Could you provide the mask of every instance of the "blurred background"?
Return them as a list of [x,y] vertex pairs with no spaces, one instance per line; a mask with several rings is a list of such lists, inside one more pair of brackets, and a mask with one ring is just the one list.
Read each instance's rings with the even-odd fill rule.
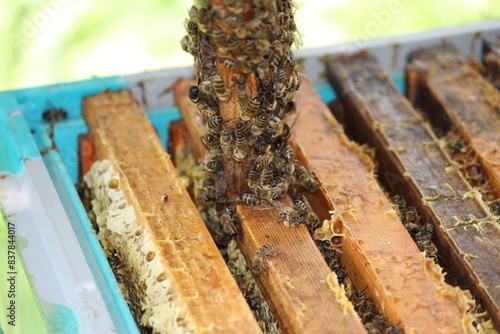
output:
[[[126,1],[108,0],[104,1],[92,0],[81,1],[77,0],[1,0],[0,5],[0,91],[11,89],[77,80],[98,76],[126,74],[192,64],[192,58],[181,50],[179,41],[184,34],[183,21],[193,0],[134,0]],[[310,48],[344,42],[421,31],[435,28],[460,25],[498,18],[500,14],[500,0],[459,1],[449,0],[387,0],[304,0],[297,3],[296,21],[302,37],[302,48]]]

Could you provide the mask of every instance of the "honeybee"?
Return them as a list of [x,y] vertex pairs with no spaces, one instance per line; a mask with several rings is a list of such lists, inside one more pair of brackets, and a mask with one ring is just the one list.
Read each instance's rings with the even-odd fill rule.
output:
[[264,203],[263,200],[259,199],[255,194],[249,193],[243,193],[239,195],[241,196],[240,197],[243,203],[244,203],[251,206],[258,206]]
[[227,153],[231,147],[233,141],[233,137],[232,133],[229,129],[225,128],[220,132],[220,143],[224,154],[227,155]]
[[230,207],[228,207],[219,213],[219,215],[220,223],[224,232],[225,233],[231,235],[236,235],[237,231],[235,225],[238,221],[238,218],[234,211],[234,209]]
[[206,149],[209,150],[212,155],[217,155],[219,154],[220,146],[219,137],[211,133],[209,133],[204,136],[201,137],[201,140]]
[[283,150],[283,155],[286,161],[289,162],[294,161],[295,157],[294,155],[294,151],[291,145],[287,144]]
[[200,196],[203,200],[203,201],[208,203],[209,202],[213,200],[215,200],[215,191],[216,193],[215,187],[215,183],[214,179],[210,178],[209,178],[204,181],[204,185],[202,190],[200,194]]
[[240,161],[244,159],[247,153],[249,145],[247,138],[242,133],[238,133],[236,136],[235,144],[235,148],[233,152],[233,157],[236,161]]
[[274,111],[277,107],[277,99],[275,94],[270,90],[268,90],[264,95],[263,101],[265,105],[267,110]]
[[237,72],[241,72],[245,74],[249,74],[252,70],[252,66],[246,63],[238,61],[233,59],[227,58],[221,58],[221,63],[227,68],[232,71]]
[[256,120],[251,126],[250,131],[252,135],[257,136],[261,135],[269,123],[270,119],[269,115],[266,113],[264,113],[259,115]]
[[213,87],[216,94],[220,101],[224,102],[228,100],[230,97],[230,91],[226,86],[224,81],[221,75],[217,73],[212,77]]
[[219,51],[225,54],[229,53],[229,49],[227,44],[227,40],[225,35],[220,26],[215,26],[212,31],[211,34],[212,39],[216,46]]
[[232,37],[230,39],[229,37],[227,48],[236,59],[241,62],[245,62],[248,58],[249,57],[245,54],[241,45],[236,38]]
[[206,106],[200,106],[198,109],[199,114],[201,115],[204,120],[206,120],[214,116],[218,115],[218,112]]
[[255,186],[250,188],[250,189],[258,198],[263,199],[269,200],[273,199],[277,199],[282,197],[286,194],[287,190],[287,186],[283,183],[277,185],[273,187],[264,187],[260,185]]
[[261,171],[256,169],[254,166],[252,166],[249,171],[249,173],[247,179],[249,187],[253,187],[257,186],[257,183],[260,177],[261,173]]
[[243,134],[246,138],[250,133],[248,126],[244,123],[240,122],[238,124],[237,122],[236,129],[237,133],[240,133]]
[[274,178],[274,167],[272,163],[271,164],[265,167],[262,171],[260,177],[260,185],[264,187],[270,186]]
[[267,60],[262,60],[257,66],[256,70],[261,83],[263,85],[264,89],[266,89],[270,86],[272,78],[269,61]]
[[185,21],[184,25],[187,32],[191,35],[196,35],[198,32],[198,25],[195,21],[187,19],[185,19]]
[[300,216],[298,211],[294,208],[290,207],[286,207],[281,210],[282,211],[278,214],[279,222],[285,220],[290,224],[294,226],[298,226],[299,224],[303,222],[303,221]]
[[319,185],[317,183],[310,174],[308,170],[303,166],[299,166],[295,171],[295,174],[299,180],[309,192],[315,192],[319,189]]
[[281,252],[281,251],[277,249],[273,249],[273,245],[269,243],[263,245],[257,250],[255,255],[252,260],[252,270],[256,275],[260,275],[261,271],[261,269],[267,270],[268,266],[266,259],[269,257],[272,257]]
[[259,96],[252,98],[249,102],[248,102],[246,106],[241,112],[239,116],[241,120],[245,121],[249,120],[257,115],[260,108],[261,102],[261,100]]
[[274,116],[270,118],[269,125],[271,129],[271,135],[273,138],[277,137],[281,135],[283,130],[283,126],[284,122],[282,122],[280,118],[276,116]]
[[192,86],[189,88],[188,95],[192,102],[196,103],[197,102],[198,102],[200,95],[200,91],[198,87],[196,86]]
[[67,111],[61,108],[53,108],[47,110],[42,113],[42,118],[44,121],[48,121],[52,123],[54,123],[58,122],[58,121],[66,118],[68,114]]
[[198,87],[201,93],[203,93],[207,95],[213,95],[214,91],[213,84],[210,80],[207,80],[200,83],[199,83]]
[[307,204],[301,199],[296,199],[294,202],[294,204],[298,209],[300,212],[300,213],[305,215],[309,214],[309,208]]
[[273,156],[271,152],[266,152],[266,153],[256,158],[252,166],[253,167],[257,170],[261,171],[262,170],[270,164],[273,159]]
[[218,133],[220,130],[223,122],[223,118],[221,116],[215,115],[217,116],[211,116],[208,120],[206,124],[207,128],[208,128],[209,132],[216,133]]
[[221,172],[222,172],[223,168],[222,162],[214,158],[205,162],[201,167],[201,169],[208,173],[217,174]]
[[258,140],[253,147],[254,151],[255,154],[260,155],[261,155],[269,151],[271,147],[272,143],[272,140],[269,138],[259,137]]
[[250,93],[248,89],[247,79],[243,76],[239,76],[236,80],[235,84],[236,84],[237,97],[241,108],[245,108],[248,105],[250,97],[249,98]]

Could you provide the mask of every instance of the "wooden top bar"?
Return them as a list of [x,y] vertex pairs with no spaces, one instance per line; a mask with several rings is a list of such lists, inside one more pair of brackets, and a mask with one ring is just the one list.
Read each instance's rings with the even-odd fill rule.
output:
[[500,232],[494,218],[490,215],[482,201],[460,174],[450,159],[442,150],[435,137],[418,114],[399,91],[373,56],[365,51],[354,55],[332,58],[327,61],[329,79],[344,102],[349,121],[358,136],[377,149],[380,177],[385,180],[390,190],[405,195],[409,204],[418,206],[422,211],[423,217],[435,225],[435,241],[447,272],[461,283],[465,283],[479,298],[488,310],[491,317],[498,323],[500,296],[500,266],[495,265],[500,255]]
[[[238,287],[184,187],[180,183],[178,176],[153,127],[130,91],[122,90],[116,92],[106,91],[83,99],[83,114],[90,129],[91,136],[94,142],[97,160],[109,159],[120,176],[119,186],[125,194],[128,204],[133,205],[136,217],[144,233],[149,232],[154,244],[163,251],[155,256],[164,268],[165,278],[171,281],[171,290],[173,297],[167,302],[177,304],[180,313],[170,321],[178,327],[187,326],[200,333],[259,333],[260,329]],[[154,332],[164,332],[165,328],[154,328]],[[148,249],[137,249],[141,254],[148,253]],[[161,300],[162,296],[146,296],[146,298],[157,298]],[[141,268],[132,268],[139,272]]]
[[349,275],[354,279],[356,286],[367,287],[368,294],[373,297],[378,307],[393,323],[397,323],[406,333],[429,333],[439,328],[445,332],[459,332],[465,329],[462,324],[468,306],[463,298],[461,291],[446,284],[440,268],[430,259],[424,258],[381,189],[378,185],[373,172],[373,163],[357,144],[348,140],[340,126],[309,82],[304,80],[301,90],[296,94],[297,107],[300,113],[294,128],[296,144],[304,163],[313,170],[332,203],[330,210],[336,210],[344,224],[345,236],[343,240],[342,260],[346,265]]

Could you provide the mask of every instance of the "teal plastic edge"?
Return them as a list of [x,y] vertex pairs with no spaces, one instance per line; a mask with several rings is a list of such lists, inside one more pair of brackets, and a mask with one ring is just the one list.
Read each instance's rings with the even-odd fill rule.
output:
[[[8,91],[0,93],[0,158],[4,161],[12,161],[8,169],[0,163],[0,169],[19,176],[24,170],[24,159],[28,158],[32,159],[41,158],[40,151],[51,147],[52,143],[47,135],[48,125],[41,120],[41,111],[45,109],[64,107],[68,112],[68,119],[80,117],[81,113],[80,101],[83,96],[96,93],[104,89],[131,88],[121,75],[112,77],[97,78],[74,82]],[[139,333],[131,312],[123,296],[105,255],[95,233],[91,233],[93,229],[62,159],[60,153],[51,149],[42,157],[67,214],[86,258],[91,268],[99,268],[100,272],[92,271],[103,298],[118,333]],[[58,101],[59,105],[54,105],[52,101]],[[35,134],[31,134],[31,129],[35,130]]]
[[10,93],[4,93],[0,95],[0,172],[6,172],[18,176],[22,174],[24,170],[24,159],[39,159],[40,155],[25,118],[20,109],[15,97]]

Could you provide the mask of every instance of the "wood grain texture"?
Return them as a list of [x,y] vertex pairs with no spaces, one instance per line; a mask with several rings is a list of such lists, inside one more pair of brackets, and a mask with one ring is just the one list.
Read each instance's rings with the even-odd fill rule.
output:
[[411,54],[407,72],[406,86],[409,100],[417,107],[428,111],[431,122],[445,133],[456,131],[461,141],[470,147],[472,156],[477,159],[482,173],[486,174],[489,181],[480,191],[486,201],[492,201],[500,198],[500,95],[493,85],[487,82],[478,71],[476,61],[461,54],[450,44],[437,47],[420,50]]
[[[233,333],[237,332],[256,333],[261,332],[259,327],[197,211],[185,189],[181,186],[178,176],[153,127],[140,106],[136,103],[133,95],[127,89],[116,92],[106,91],[83,99],[83,115],[90,129],[90,133],[95,145],[96,159],[110,159],[122,177],[121,186],[129,202],[134,205],[137,218],[140,224],[149,226],[156,244],[164,251],[159,256],[168,276],[172,281],[172,289],[194,324],[190,324],[200,333]],[[169,195],[166,202],[164,194]]]
[[418,333],[428,333],[438,328],[446,332],[460,332],[468,305],[461,300],[460,292],[446,286],[439,270],[430,259],[426,260],[415,244],[378,184],[372,172],[374,167],[369,157],[364,154],[359,146],[348,140],[342,129],[314,89],[312,85],[304,80],[302,88],[295,96],[300,114],[294,128],[296,143],[303,161],[316,174],[332,203],[330,210],[338,210],[344,224],[345,236],[343,240],[343,249],[342,258],[355,282],[356,286],[367,287],[368,294],[374,298],[380,310],[407,332]]
[[499,322],[500,284],[500,267],[496,265],[500,254],[500,232],[494,218],[489,213],[484,204],[456,169],[448,156],[442,151],[435,137],[423,122],[419,115],[401,94],[372,55],[362,52],[351,56],[344,56],[328,59],[327,63],[329,79],[344,102],[349,121],[359,140],[367,142],[377,149],[380,172],[390,191],[408,195],[410,205],[417,205],[422,209],[424,214],[435,226],[435,240],[446,271],[460,282],[464,283],[479,297],[498,327]]
[[[250,267],[257,250],[266,243],[271,243],[274,249],[280,249],[279,253],[272,257],[267,258],[269,269],[261,271],[257,279],[258,283],[274,311],[282,330],[287,333],[330,333],[334,332],[351,333],[362,333],[366,332],[358,316],[353,309],[349,302],[337,300],[337,293],[344,292],[335,280],[336,286],[332,289],[328,283],[328,276],[332,274],[305,226],[287,227],[278,221],[279,209],[271,206],[265,207],[251,207],[240,203],[235,207],[242,220],[236,240]],[[197,107],[188,99],[186,89],[187,81],[180,81],[175,85],[174,90],[176,101],[185,120],[192,138],[199,138],[201,130],[193,119]],[[279,202],[283,207],[292,205],[288,196]],[[193,146],[200,145],[199,140],[193,141]],[[199,151],[193,148],[193,152]]]

